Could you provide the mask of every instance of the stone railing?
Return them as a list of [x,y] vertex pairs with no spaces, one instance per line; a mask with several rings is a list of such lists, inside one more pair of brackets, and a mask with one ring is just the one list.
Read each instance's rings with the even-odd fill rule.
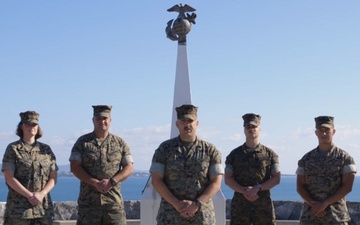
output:
[[[286,220],[290,221],[295,220],[299,220],[300,213],[301,209],[303,203],[296,201],[274,201],[276,215],[277,221]],[[68,201],[68,202],[54,202],[55,210],[55,220],[59,221],[76,220],[77,218],[77,202]],[[125,201],[125,209],[128,220],[140,220],[140,201]],[[360,225],[360,202],[347,202],[348,207],[352,220],[348,225]],[[3,222],[3,217],[4,211],[6,206],[4,202],[0,202],[0,224],[4,223]],[[226,202],[226,219],[230,219],[230,201],[229,198]]]

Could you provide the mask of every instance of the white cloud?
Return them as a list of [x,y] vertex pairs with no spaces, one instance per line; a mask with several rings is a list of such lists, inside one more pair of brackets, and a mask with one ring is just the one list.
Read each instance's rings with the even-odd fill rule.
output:
[[344,126],[337,126],[336,128],[336,132],[334,138],[334,139],[341,140],[351,139],[355,140],[352,138],[357,137],[359,140],[360,136],[360,129],[352,127],[348,125]]
[[285,135],[281,138],[284,142],[297,140],[306,138],[306,139],[310,137],[315,137],[314,129],[312,128],[297,128],[297,129],[291,132],[287,135]]
[[[261,143],[273,149],[279,155],[281,168],[283,173],[289,173],[293,174],[297,166],[297,162],[304,154],[317,146],[317,139],[314,133],[314,128],[298,128],[292,131],[285,130],[276,137],[270,132],[261,134]],[[152,157],[155,150],[162,142],[170,138],[170,124],[159,126],[152,126],[118,130],[110,132],[121,137],[129,144],[134,160],[134,167],[138,170],[148,170],[150,166]],[[244,134],[237,132],[227,135],[216,129],[204,127],[198,130],[199,137],[216,145],[221,152],[224,160],[231,150],[240,145],[245,141]],[[86,133],[91,132],[91,130],[83,130],[70,134],[67,136],[56,135],[49,138],[43,138],[42,141],[50,145],[56,156],[59,165],[68,164],[71,149],[77,138]],[[355,159],[360,159],[360,151],[357,150],[360,148],[360,130],[349,126],[338,126],[334,140],[335,144],[349,152]],[[6,146],[12,141],[17,140],[17,136],[12,132],[0,132],[0,143],[3,147],[0,150],[0,154],[4,152]]]
[[221,139],[226,141],[228,140],[233,141],[240,141],[244,139],[243,134],[240,133],[236,133],[229,136],[225,137],[224,137]]
[[[134,159],[135,164],[135,169],[143,170],[147,170],[149,168],[154,150],[158,147],[159,144],[169,138],[170,125],[166,125],[164,126],[152,126],[141,128],[126,129],[118,131],[111,131],[112,134],[117,135],[124,139],[126,143],[130,146],[131,152]],[[60,165],[64,165],[69,163],[68,159],[70,155],[71,149],[77,139],[82,135],[91,131],[86,129],[85,131],[77,132],[68,136],[54,136],[46,140],[44,139],[43,141],[51,146],[52,149],[57,158],[57,163]]]
[[17,138],[16,133],[15,135],[15,131],[9,132],[11,131],[6,131],[8,132],[0,132],[0,139],[1,143],[3,141],[13,140]]
[[11,132],[9,131],[6,132],[0,132],[0,153],[1,157],[2,157],[8,144],[18,139],[18,135],[17,137],[14,131]]

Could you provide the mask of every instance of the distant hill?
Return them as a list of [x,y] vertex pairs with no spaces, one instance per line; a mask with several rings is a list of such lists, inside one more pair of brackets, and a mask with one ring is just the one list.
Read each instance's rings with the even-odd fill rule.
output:
[[68,165],[58,165],[59,169],[59,171],[66,172],[70,172],[70,164],[66,164]]
[[[68,165],[58,165],[59,169],[58,174],[58,176],[72,176],[72,173],[70,171],[70,164],[66,164]],[[133,174],[131,175],[134,176],[148,176],[150,175],[148,171],[138,170],[134,170]]]
[[[65,164],[67,165],[58,165],[59,169],[59,171],[68,172],[70,172],[70,164]],[[134,172],[139,173],[148,173],[148,171],[144,170],[134,170]]]
[[[58,165],[59,169],[58,174],[58,176],[73,176],[73,175],[70,171],[70,164],[66,164],[68,165]],[[148,176],[150,175],[148,171],[136,170],[134,170],[133,175],[134,176]],[[3,177],[3,173],[0,172],[0,177]],[[2,164],[0,164],[0,169],[2,166]]]
[[[66,165],[58,165],[59,169],[59,171],[68,172],[70,172],[70,164]],[[0,164],[0,169],[2,166],[2,164]]]

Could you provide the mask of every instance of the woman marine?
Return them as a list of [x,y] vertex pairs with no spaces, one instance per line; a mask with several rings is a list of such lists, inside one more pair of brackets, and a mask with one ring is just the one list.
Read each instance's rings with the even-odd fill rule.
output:
[[4,225],[51,225],[53,221],[53,204],[49,193],[55,185],[57,180],[57,171],[58,169],[55,156],[49,146],[43,143],[37,141],[43,134],[39,126],[39,114],[34,111],[27,111],[20,113],[21,120],[19,123],[16,132],[20,139],[8,145],[5,152],[2,163],[2,169],[8,189],[8,193],[4,218]]

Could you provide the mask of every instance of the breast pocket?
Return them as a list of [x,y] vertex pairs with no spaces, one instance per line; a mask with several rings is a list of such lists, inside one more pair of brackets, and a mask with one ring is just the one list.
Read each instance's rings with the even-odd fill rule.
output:
[[174,181],[177,181],[183,177],[187,167],[185,164],[186,158],[181,154],[171,154],[173,155],[168,154],[166,157],[166,161],[165,165],[166,167],[165,172],[166,170],[167,179]]
[[23,170],[30,170],[32,162],[29,160],[23,159],[19,159],[17,162],[18,166],[16,167]]
[[82,156],[83,158],[83,165],[86,167],[90,167],[97,166],[99,163],[100,155],[100,151],[98,149],[89,147],[91,148],[86,148]]
[[46,177],[48,177],[50,174],[51,162],[49,161],[40,161],[40,170],[41,176]]
[[121,164],[122,156],[120,151],[121,150],[112,148],[111,150],[110,148],[106,155],[106,162],[103,163],[104,171],[110,176],[112,176],[117,173],[118,170],[121,169]]
[[15,173],[15,177],[26,187],[27,187],[29,183],[33,176],[33,173],[32,162],[28,160],[24,159],[19,159],[16,163]]
[[121,154],[119,150],[115,149],[109,149],[108,153],[107,154],[107,160],[108,162],[112,162],[116,164],[116,163],[119,164],[122,157],[121,158]]
[[257,166],[259,175],[263,178],[267,176],[271,171],[271,164],[270,160],[264,159],[261,161],[257,162]]
[[206,156],[202,159],[200,159],[196,160],[195,169],[195,171],[199,174],[199,178],[206,179],[206,178],[208,175],[208,173],[210,165],[210,158],[207,156]]

